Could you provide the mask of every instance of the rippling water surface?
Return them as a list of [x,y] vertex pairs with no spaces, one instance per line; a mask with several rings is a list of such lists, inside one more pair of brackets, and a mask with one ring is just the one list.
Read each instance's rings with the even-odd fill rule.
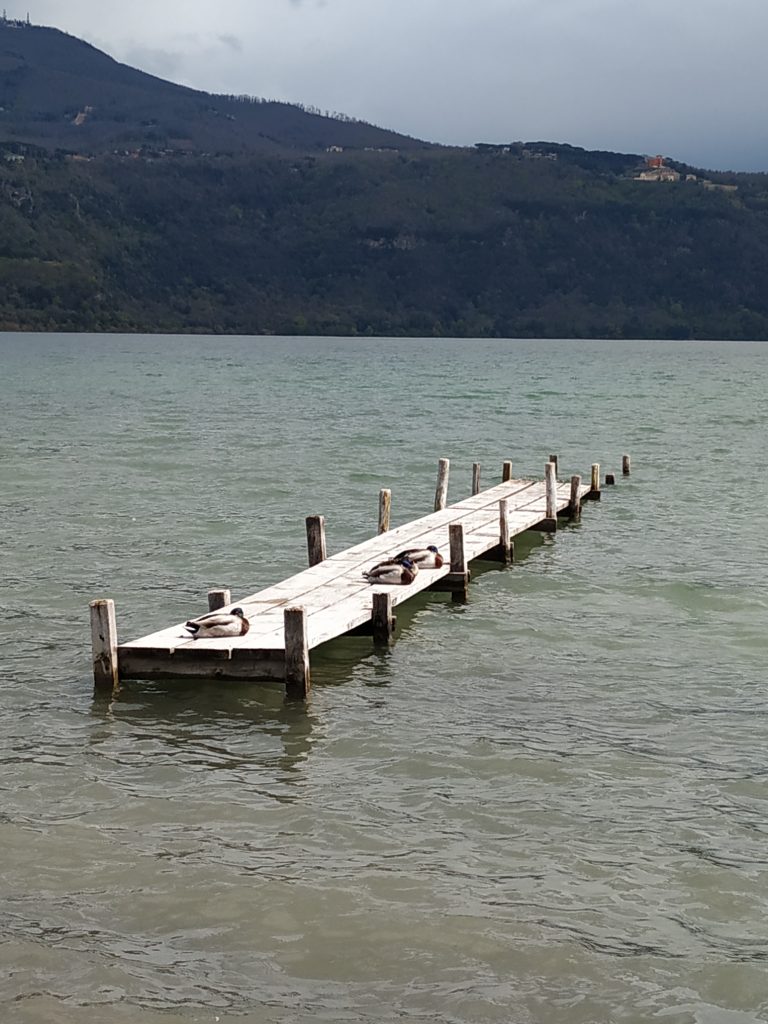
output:
[[[242,1021],[287,1024],[350,1022],[747,1024],[768,1020],[768,613],[765,444],[768,415],[768,346],[742,344],[258,339],[0,335],[0,612],[0,1018],[5,1022],[101,1024]],[[114,700],[93,699],[89,665],[88,600],[115,597],[121,637],[127,640],[201,610],[208,587],[230,586],[235,597],[276,581],[304,565],[303,516],[324,512],[331,551],[344,548],[373,532],[379,487],[392,486],[395,523],[430,511],[437,457],[452,458],[451,499],[469,492],[472,461],[482,462],[485,484],[498,481],[502,459],[513,458],[516,473],[541,476],[548,453],[558,453],[562,474],[619,468],[622,451],[633,455],[633,475],[586,508],[581,527],[524,539],[520,560],[510,571],[478,564],[466,607],[426,594],[399,611],[399,642],[383,653],[362,638],[339,640],[313,655],[313,696],[308,706],[285,705],[278,685],[131,683]]]

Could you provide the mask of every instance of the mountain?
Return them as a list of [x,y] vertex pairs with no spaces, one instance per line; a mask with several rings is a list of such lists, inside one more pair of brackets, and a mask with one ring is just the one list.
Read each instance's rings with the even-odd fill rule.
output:
[[0,18],[0,138],[83,154],[98,154],[147,148],[198,153],[244,153],[317,152],[332,147],[357,150],[389,148],[408,151],[426,148],[429,144],[358,121],[320,114],[290,104],[208,94],[162,80],[118,62],[87,43],[58,30]]

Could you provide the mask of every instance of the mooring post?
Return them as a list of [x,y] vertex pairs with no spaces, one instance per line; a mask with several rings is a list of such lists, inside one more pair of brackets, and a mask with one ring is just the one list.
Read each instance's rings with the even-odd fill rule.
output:
[[579,521],[581,513],[581,502],[580,497],[581,479],[581,475],[575,475],[571,477],[571,485],[568,510],[571,521]]
[[616,480],[615,479],[615,474],[611,473],[606,473],[605,478],[605,482],[606,486],[615,485]]
[[502,556],[504,563],[508,565],[512,563],[511,540],[511,533],[509,513],[509,503],[508,499],[501,499],[499,503],[499,515],[500,545]]
[[216,611],[230,604],[231,602],[231,593],[229,589],[212,589],[208,591],[208,605],[210,613]]
[[558,456],[555,454],[550,454],[549,461],[553,463],[555,467],[555,473],[557,476],[558,468]]
[[391,503],[391,489],[381,489],[379,497],[378,535],[389,531],[390,527]]
[[372,609],[372,628],[374,643],[385,645],[390,644],[394,638],[395,620],[393,613],[393,601],[391,592],[374,593]]
[[306,699],[311,689],[310,666],[307,633],[306,610],[302,607],[292,607],[284,609],[285,678],[286,696],[292,699]]
[[556,469],[555,464],[550,461],[545,465],[545,488],[546,500],[545,523],[544,529],[550,532],[555,532],[557,528],[557,492]]
[[629,476],[631,473],[631,462],[629,453],[622,456],[622,474],[625,476]]
[[91,601],[90,606],[94,684],[98,690],[116,690],[119,685],[118,646],[115,607],[114,601],[109,598]]
[[600,500],[600,468],[599,464],[592,464],[591,469],[591,476],[590,491],[587,497],[591,500]]
[[315,515],[306,517],[306,525],[308,558],[309,566],[311,567],[325,560],[326,556],[325,521],[324,516],[318,515]]
[[502,475],[502,482],[508,482],[512,480],[512,461],[507,460],[503,462]]
[[434,507],[434,511],[439,511],[444,509],[447,504],[447,499],[449,476],[450,460],[442,457],[439,461],[437,484]]
[[480,492],[481,486],[481,466],[478,462],[473,464],[472,479],[472,496],[476,495]]
[[469,573],[466,558],[464,540],[464,526],[460,523],[449,524],[449,541],[451,572],[448,578],[452,587],[452,601],[457,602],[467,601],[468,593]]

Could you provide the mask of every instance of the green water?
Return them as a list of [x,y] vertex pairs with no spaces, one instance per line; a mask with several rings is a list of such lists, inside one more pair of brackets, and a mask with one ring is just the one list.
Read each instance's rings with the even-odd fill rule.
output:
[[[0,335],[0,865],[0,1018],[4,1023],[348,1022],[749,1024],[768,1020],[768,667],[764,445],[768,420],[768,346],[681,343],[392,341]],[[330,551],[341,550],[374,531],[379,487],[392,487],[395,524],[430,511],[438,456],[452,458],[451,500],[468,493],[475,460],[490,485],[510,457],[517,475],[541,475],[548,454],[558,453],[562,475],[587,474],[593,460],[615,472],[627,450],[634,473],[585,509],[582,526],[527,540],[513,569],[478,567],[466,607],[426,594],[399,611],[399,642],[387,653],[362,638],[340,640],[314,654],[311,704],[285,706],[279,686],[132,683],[114,700],[93,700],[89,666],[88,600],[115,597],[121,638],[129,639],[199,611],[211,586],[229,586],[236,597],[277,581],[305,564],[304,515],[325,513]]]

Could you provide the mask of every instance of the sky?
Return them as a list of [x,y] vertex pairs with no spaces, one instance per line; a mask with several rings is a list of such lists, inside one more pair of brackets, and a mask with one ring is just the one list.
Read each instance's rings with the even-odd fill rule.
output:
[[589,148],[666,155],[703,168],[768,171],[768,61],[763,57],[768,30],[768,0],[213,0],[129,0],[3,0],[9,17],[27,17],[82,37],[119,60],[170,80],[215,93],[242,93],[306,104],[344,113],[427,140],[456,145],[523,140],[565,142]]

